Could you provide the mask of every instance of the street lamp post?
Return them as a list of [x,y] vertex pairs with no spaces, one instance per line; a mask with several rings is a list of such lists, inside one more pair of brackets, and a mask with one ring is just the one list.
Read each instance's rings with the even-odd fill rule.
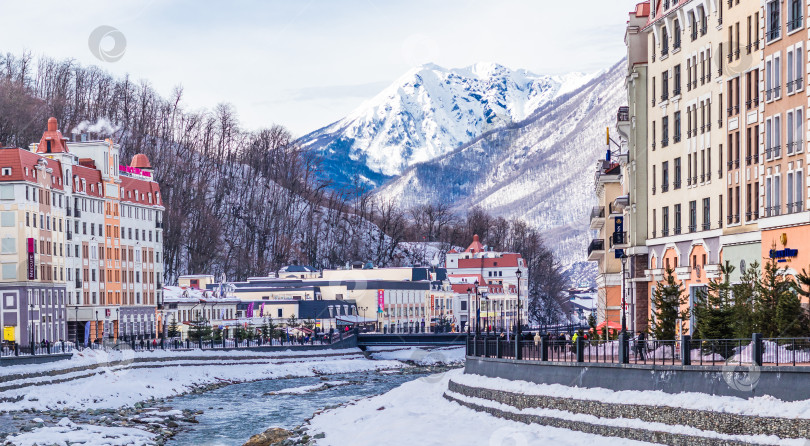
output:
[[627,257],[622,251],[621,261],[622,265],[622,272],[621,305],[622,305],[621,312],[621,328],[622,360],[623,364],[629,362],[629,350],[628,352],[629,343],[627,338],[626,327],[626,290],[625,273]]
[[468,298],[466,304],[467,302],[467,314],[466,329],[468,336],[471,332],[471,290],[469,287],[467,290],[467,296]]
[[477,279],[474,283],[475,288],[476,300],[476,336],[480,335],[480,294],[478,289],[479,283]]
[[521,322],[520,318],[521,314],[521,306],[520,285],[520,281],[522,274],[521,270],[519,268],[516,272],[517,284],[517,309],[515,337],[515,359],[522,360],[522,354],[520,346],[521,328]]
[[29,317],[30,323],[29,340],[29,344],[31,347],[31,352],[33,355],[34,351],[34,326],[33,313],[34,305],[35,304],[31,303],[29,304],[30,308]]

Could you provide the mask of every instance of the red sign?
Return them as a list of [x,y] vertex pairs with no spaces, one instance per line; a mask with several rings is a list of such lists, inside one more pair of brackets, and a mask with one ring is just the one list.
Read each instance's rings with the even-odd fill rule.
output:
[[435,300],[434,295],[431,295],[431,302],[430,306],[431,310],[434,310],[435,307],[434,306]]
[[34,255],[35,247],[35,242],[34,238],[28,238],[27,243],[28,263],[27,268],[28,276],[28,280],[36,280],[36,276],[35,253]]
[[378,299],[378,312],[381,313],[384,311],[384,290],[380,289],[379,288],[377,297]]

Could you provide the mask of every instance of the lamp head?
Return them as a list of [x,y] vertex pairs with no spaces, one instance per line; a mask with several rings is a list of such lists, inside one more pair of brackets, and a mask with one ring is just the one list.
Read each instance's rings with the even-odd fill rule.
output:
[[519,280],[520,279],[522,275],[522,272],[519,268],[516,272],[516,276]]

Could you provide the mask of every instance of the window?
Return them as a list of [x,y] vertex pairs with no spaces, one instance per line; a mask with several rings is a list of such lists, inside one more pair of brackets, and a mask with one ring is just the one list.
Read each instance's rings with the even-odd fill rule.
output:
[[698,201],[694,200],[689,202],[689,232],[695,232],[697,229],[697,202]]
[[674,113],[674,136],[673,138],[675,143],[680,142],[681,138],[681,113],[682,112],[678,111]]
[[680,204],[676,204],[675,206],[674,204],[674,229],[673,234],[676,235],[681,234],[681,206]]
[[674,163],[674,175],[673,188],[678,190],[681,186],[681,157],[675,158]]
[[710,204],[710,198],[703,198],[703,225],[702,230],[711,230]]
[[664,192],[668,191],[669,179],[668,162],[666,161],[662,163],[661,173],[662,171],[662,184],[661,188],[662,192]]
[[673,79],[674,83],[673,88],[673,96],[678,96],[681,92],[681,65],[676,65],[673,69]]
[[780,38],[780,4],[781,0],[772,0],[767,5],[767,28],[766,35],[768,42]]
[[668,118],[669,117],[665,116],[662,119],[662,147],[667,147],[668,143]]
[[801,27],[802,25],[801,2],[798,0],[789,0],[789,9],[788,13],[789,15],[787,24],[788,32],[791,32]]
[[676,50],[680,49],[681,45],[681,28],[679,20],[675,19],[674,22],[673,46],[673,49]]
[[668,55],[669,49],[669,45],[668,41],[669,37],[665,26],[663,29],[662,27],[661,38],[661,56],[663,57]]
[[10,176],[12,173],[12,168],[10,167],[3,167],[2,170],[2,176]]
[[663,207],[662,210],[662,236],[668,236],[669,234],[669,208],[667,207]]
[[774,99],[779,99],[781,96],[781,58],[778,56],[774,56],[773,61],[773,93]]
[[0,226],[5,227],[15,227],[15,211],[5,211],[0,213]]

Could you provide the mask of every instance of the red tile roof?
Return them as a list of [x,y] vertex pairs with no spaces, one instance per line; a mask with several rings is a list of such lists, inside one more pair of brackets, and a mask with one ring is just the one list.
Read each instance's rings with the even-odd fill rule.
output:
[[458,268],[483,268],[518,267],[518,260],[521,256],[516,253],[504,253],[501,257],[491,258],[481,258],[459,259],[458,264]]
[[479,237],[476,233],[473,237],[473,241],[465,251],[466,252],[473,252],[471,253],[481,252],[484,250],[484,246],[480,243],[479,238]]
[[[52,117],[48,119],[47,129],[43,134],[39,144],[37,147],[37,153],[59,153],[68,152],[67,144],[67,138],[63,137],[60,131],[59,132],[56,118]],[[50,149],[48,146],[48,142],[50,142]]]
[[35,175],[37,164],[43,159],[47,167],[52,168],[52,187],[59,190],[63,190],[63,185],[61,164],[59,161],[46,158],[32,152],[18,148],[4,148],[0,150],[0,167],[11,167],[11,175],[5,176],[0,176],[0,181],[29,181],[37,184],[38,179]]
[[147,156],[144,154],[137,154],[133,156],[132,161],[130,165],[132,167],[143,169],[151,169],[151,166]]
[[[89,196],[99,197],[100,198],[104,197],[103,190],[99,186],[102,182],[101,173],[99,170],[79,165],[74,165],[72,168],[74,179],[79,179],[79,183],[77,186],[74,180],[74,192],[83,192]],[[82,190],[81,181],[83,178],[85,181],[85,188]],[[91,185],[93,186],[91,190]]]
[[[122,190],[121,199],[123,201],[145,205],[152,205],[163,206],[159,186],[157,182],[143,180],[123,175],[121,177],[122,182],[121,185]],[[150,194],[153,200],[150,202],[148,197]]]

